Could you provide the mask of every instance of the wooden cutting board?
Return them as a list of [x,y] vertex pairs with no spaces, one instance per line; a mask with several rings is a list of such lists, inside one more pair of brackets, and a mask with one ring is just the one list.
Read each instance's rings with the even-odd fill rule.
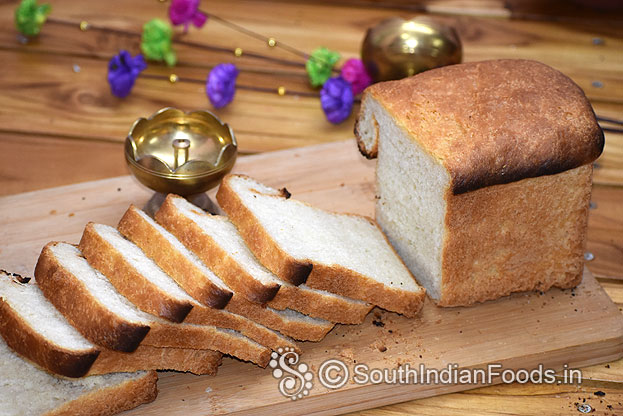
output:
[[[263,414],[267,415],[304,414],[335,414],[472,388],[476,385],[375,384],[359,385],[351,381],[338,390],[330,390],[320,385],[317,371],[326,359],[339,359],[352,371],[355,364],[366,364],[369,368],[396,369],[405,363],[416,369],[422,362],[428,369],[442,369],[455,362],[462,368],[486,368],[487,364],[496,363],[508,368],[535,369],[540,363],[546,368],[580,367],[617,359],[623,356],[623,320],[619,311],[587,269],[582,284],[574,290],[552,290],[545,293],[524,293],[469,308],[438,308],[428,301],[419,317],[410,319],[376,309],[371,312],[363,324],[355,326],[338,326],[320,343],[302,343],[301,361],[313,370],[313,387],[306,398],[293,401],[281,395],[271,370],[226,358],[216,377],[164,372],[160,374],[159,395],[156,401],[128,413],[139,415]],[[144,205],[152,193],[127,176],[0,198],[0,268],[31,275],[40,249],[47,241],[60,240],[77,243],[86,222],[93,221],[115,225],[129,204]],[[348,141],[239,158],[236,169],[276,187],[286,186],[294,197],[331,210],[354,212],[374,216],[374,162],[360,158],[354,142]]]

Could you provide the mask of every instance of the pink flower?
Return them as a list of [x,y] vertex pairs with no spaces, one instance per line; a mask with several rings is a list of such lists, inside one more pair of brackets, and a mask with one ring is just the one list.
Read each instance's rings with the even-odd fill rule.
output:
[[369,76],[363,63],[360,59],[352,58],[346,61],[342,67],[340,76],[351,84],[353,94],[356,95],[360,93],[373,82],[370,76]]
[[190,23],[200,29],[205,23],[208,16],[199,10],[199,0],[172,0],[169,9],[169,16],[173,25],[179,25],[184,24],[184,31],[186,32]]

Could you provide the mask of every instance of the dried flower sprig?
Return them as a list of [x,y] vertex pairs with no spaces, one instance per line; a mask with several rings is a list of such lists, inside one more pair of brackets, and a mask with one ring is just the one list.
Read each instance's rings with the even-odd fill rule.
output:
[[331,76],[333,68],[340,58],[340,54],[321,46],[313,51],[306,63],[306,70],[312,87],[321,87]]
[[172,0],[169,9],[169,17],[173,25],[184,25],[184,32],[186,33],[191,22],[195,27],[200,28],[207,22],[207,15],[203,12],[199,10],[199,6],[200,0]]
[[141,42],[141,49],[143,53],[148,59],[158,61],[164,61],[168,66],[173,66],[177,63],[177,58],[172,46],[172,30],[169,24],[160,19],[152,19],[143,26]]
[[147,68],[144,58],[140,54],[133,58],[128,51],[122,50],[119,54],[114,56],[109,62],[108,67],[107,79],[111,89],[112,94],[120,98],[124,98],[129,95],[134,85],[136,79],[141,72]]
[[39,5],[36,0],[22,0],[15,11],[15,24],[18,31],[25,36],[32,37],[38,35],[48,15],[51,11],[51,7],[48,3]]
[[[326,48],[318,48],[310,55],[277,41],[246,29],[236,24],[198,10],[199,0],[172,0],[169,10],[171,22],[176,25],[184,25],[185,33],[191,23],[200,28],[207,20],[208,16],[213,19],[237,30],[259,39],[267,40],[268,46],[274,47],[278,46],[307,59],[305,63],[290,61],[280,58],[245,52],[245,56],[273,62],[277,64],[292,66],[305,66],[311,84],[315,87],[323,87],[320,93],[308,91],[292,91],[282,86],[272,88],[250,85],[236,85],[239,70],[232,64],[220,64],[213,68],[205,82],[206,94],[214,107],[221,108],[231,103],[238,89],[298,96],[321,97],[321,106],[328,120],[333,123],[339,123],[347,119],[351,113],[355,95],[362,91],[371,81],[360,59],[349,59],[341,68],[341,77],[330,78],[334,72],[340,72],[335,67],[340,58],[339,54]],[[147,66],[145,58],[157,61],[164,61],[168,66],[176,65],[177,59],[173,46],[173,30],[169,24],[159,19],[152,19],[144,25],[142,33],[100,26],[84,21],[76,22],[50,17],[49,22],[70,27],[78,27],[82,30],[98,30],[136,36],[141,36],[141,48],[143,55],[132,56],[128,51],[122,51],[111,58],[108,65],[108,82],[113,95],[123,98],[130,94],[138,76]],[[39,6],[36,0],[22,0],[16,12],[16,25],[23,34],[38,33],[50,10],[48,5]],[[176,43],[196,48],[228,52],[226,48],[202,44],[182,39],[175,39]],[[180,81],[189,82],[204,82],[199,80],[179,77],[174,73],[167,77],[146,73],[145,78],[166,79],[173,83]],[[235,48],[235,56],[242,56],[242,48]],[[25,27],[18,26],[18,20]]]
[[334,124],[339,124],[348,118],[351,114],[354,99],[351,84],[341,77],[334,77],[327,80],[324,84],[320,92],[320,96],[321,106],[328,120]]
[[342,65],[341,72],[341,77],[351,84],[353,94],[356,95],[362,93],[365,88],[372,84],[372,79],[368,73],[365,66],[361,60],[356,58],[350,58]]
[[210,72],[207,78],[206,85],[206,93],[210,101],[215,108],[222,108],[229,104],[234,98],[236,87],[236,79],[239,73],[239,71],[235,65],[230,63],[223,63],[215,66]]

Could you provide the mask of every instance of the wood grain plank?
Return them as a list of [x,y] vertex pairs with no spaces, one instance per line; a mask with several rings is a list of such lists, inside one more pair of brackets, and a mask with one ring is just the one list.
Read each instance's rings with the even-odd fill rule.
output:
[[[578,405],[587,404],[591,406],[590,414],[609,415],[614,416],[623,412],[623,387],[615,383],[595,383],[585,382],[580,386],[550,386],[523,384],[498,385],[457,393],[414,401],[358,412],[351,413],[350,416],[389,416],[408,415],[437,416],[441,414],[450,416],[477,415],[483,416],[502,415],[560,415],[581,414],[578,410]],[[604,397],[595,396],[596,390],[605,393]]]
[[121,143],[76,140],[56,137],[39,137],[31,135],[9,134],[0,134],[0,151],[4,159],[12,162],[0,164],[0,195],[6,195],[63,185],[123,175],[128,173],[123,156],[123,147]]

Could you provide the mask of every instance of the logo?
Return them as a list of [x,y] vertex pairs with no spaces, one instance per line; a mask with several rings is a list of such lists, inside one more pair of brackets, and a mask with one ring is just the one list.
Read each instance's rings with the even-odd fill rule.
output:
[[278,386],[280,393],[285,396],[294,400],[301,399],[309,395],[310,391],[313,386],[313,374],[308,365],[304,363],[299,363],[299,355],[295,352],[293,348],[288,347],[284,348],[279,348],[276,352],[272,352],[269,366],[273,369],[272,374],[274,378],[280,380]]

